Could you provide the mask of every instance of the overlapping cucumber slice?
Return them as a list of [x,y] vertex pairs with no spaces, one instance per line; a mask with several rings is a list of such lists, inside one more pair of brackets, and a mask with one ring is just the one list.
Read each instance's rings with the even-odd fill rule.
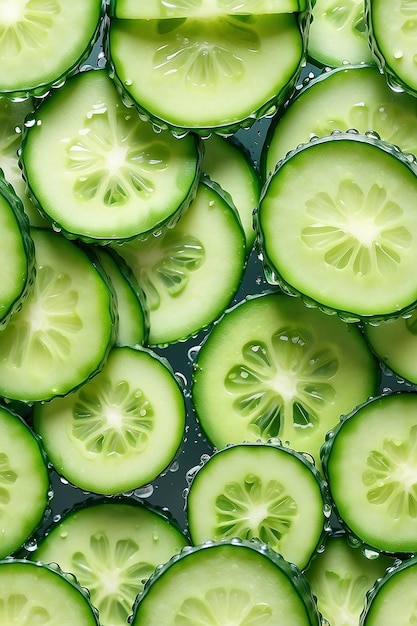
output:
[[308,0],[177,0],[148,0],[144,2],[137,2],[137,0],[110,0],[110,12],[113,16],[125,19],[154,19],[200,17],[217,17],[221,15],[258,14],[283,13],[303,11],[307,8]]

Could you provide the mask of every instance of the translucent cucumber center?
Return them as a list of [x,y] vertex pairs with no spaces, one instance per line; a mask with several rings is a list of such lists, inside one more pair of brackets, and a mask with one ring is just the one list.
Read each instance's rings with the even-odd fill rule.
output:
[[12,58],[21,52],[28,49],[34,49],[42,47],[45,41],[45,36],[53,24],[55,18],[61,11],[59,4],[56,0],[3,0],[0,4],[0,46],[1,54],[7,58]]
[[266,439],[280,436],[286,425],[297,428],[311,428],[320,424],[320,413],[327,404],[334,401],[337,392],[330,382],[339,369],[337,357],[331,350],[318,347],[306,329],[280,328],[271,338],[269,344],[252,341],[244,345],[241,352],[242,359],[227,373],[224,383],[227,391],[235,396],[233,409],[248,422],[248,428],[257,436]]
[[320,598],[320,607],[323,614],[330,623],[339,623],[345,626],[356,626],[358,623],[358,619],[363,607],[364,597],[369,588],[370,582],[367,576],[363,575],[359,575],[355,576],[351,574],[343,576],[332,570],[327,570],[323,576],[318,576],[315,581],[315,590]]
[[235,482],[227,483],[222,494],[217,497],[215,502],[217,523],[215,534],[217,539],[239,537],[243,539],[251,539],[255,537],[268,544],[274,549],[278,551],[283,537],[290,531],[293,518],[298,514],[298,508],[294,499],[286,493],[284,486],[278,480],[270,480],[265,483],[257,474],[248,474],[241,483]]
[[332,24],[335,30],[340,30],[348,27],[352,29],[353,34],[361,38],[366,39],[365,30],[364,8],[362,1],[354,0],[344,0],[344,2],[335,2],[323,13],[323,17],[331,24]]
[[143,451],[146,447],[153,428],[153,421],[154,413],[151,405],[140,388],[132,388],[128,382],[122,380],[115,382],[105,377],[100,377],[99,381],[92,381],[80,391],[73,410],[72,433],[73,437],[82,442],[86,450],[91,453],[107,455],[125,455],[131,452]]
[[175,626],[190,626],[190,624],[197,624],[203,626],[248,626],[252,624],[272,625],[272,608],[265,603],[252,604],[249,593],[241,589],[226,589],[222,587],[216,587],[208,590],[202,598],[191,596],[184,601],[174,619]]
[[8,505],[10,498],[10,487],[16,482],[17,478],[17,474],[11,469],[9,459],[7,455],[3,451],[0,455],[0,520],[2,513],[2,507]]
[[36,604],[31,600],[28,599],[24,593],[19,594],[11,594],[6,597],[0,597],[0,623],[9,626],[46,626],[54,624],[55,620],[45,608]]

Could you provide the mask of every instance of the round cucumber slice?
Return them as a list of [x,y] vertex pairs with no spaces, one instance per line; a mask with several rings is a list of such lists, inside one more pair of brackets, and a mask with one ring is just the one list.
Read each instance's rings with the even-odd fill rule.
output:
[[330,432],[322,451],[323,467],[338,518],[344,528],[361,542],[378,550],[391,554],[415,552],[417,548],[416,531],[417,524],[416,473],[417,394],[413,392],[398,392],[376,397],[363,405],[348,416],[343,418],[337,428]]
[[65,395],[81,384],[100,369],[113,342],[117,326],[115,322],[114,298],[104,277],[83,251],[73,243],[58,234],[48,230],[31,229],[31,237],[35,244],[36,266],[36,275],[32,290],[19,311],[15,313],[7,326],[0,335],[0,395],[11,400],[18,400],[29,403],[46,400],[58,395]]
[[[168,127],[181,134],[192,129],[204,135],[214,130],[229,134],[243,126],[250,126],[258,118],[266,114],[272,114],[293,88],[300,72],[304,57],[304,30],[296,13],[266,15],[228,16],[216,18],[157,20],[111,20],[109,37],[109,56],[115,80],[121,90],[156,124],[163,128]],[[271,63],[270,58],[280,58],[280,63]]]
[[376,363],[358,328],[346,324],[336,316],[329,316],[319,310],[305,307],[301,300],[281,294],[267,294],[256,297],[250,297],[226,313],[215,326],[202,344],[197,356],[193,374],[192,397],[199,422],[209,440],[219,449],[231,443],[279,438],[298,451],[309,453],[319,466],[319,452],[328,430],[338,423],[340,415],[350,411],[376,393],[378,384]]
[[65,0],[0,0],[0,56],[2,60],[0,68],[0,91],[14,97],[24,97],[28,94],[43,96],[51,88],[60,86],[67,76],[77,70],[80,63],[88,56],[99,33],[100,19],[104,11],[105,4],[104,0],[72,0],[70,4]]
[[194,197],[201,167],[202,156],[199,142],[192,134],[179,140],[167,132],[155,133],[151,125],[141,120],[133,108],[128,108],[122,103],[114,86],[105,70],[89,70],[81,73],[67,81],[63,88],[55,92],[38,108],[34,119],[28,121],[22,148],[21,160],[30,193],[41,211],[57,230],[61,230],[71,238],[78,238],[89,243],[97,241],[102,244],[114,240],[126,240],[140,236],[144,237],[166,225],[172,226]]
[[362,133],[373,130],[384,140],[399,146],[402,151],[417,154],[417,101],[411,95],[392,90],[387,84],[385,78],[376,67],[364,66],[349,66],[322,72],[316,77],[308,81],[292,100],[282,115],[275,118],[268,131],[261,157],[262,172],[265,179],[273,172],[277,163],[300,144],[306,143],[314,136],[322,137],[330,134],[334,131],[345,131],[355,129]]
[[63,626],[99,626],[97,612],[92,606],[86,592],[79,585],[71,574],[65,574],[57,567],[38,564],[23,560],[0,561],[0,623],[4,625],[18,624],[22,625]]
[[328,504],[324,484],[314,467],[304,456],[284,447],[269,442],[268,444],[246,444],[231,446],[215,453],[194,473],[187,494],[186,507],[188,528],[192,542],[196,545],[208,540],[229,540],[234,538],[249,539],[257,538],[301,569],[305,568],[324,538],[326,521],[325,508]]
[[152,19],[197,17],[201,18],[214,17],[225,15],[268,14],[297,12],[306,10],[309,0],[214,0],[159,0],[149,0],[139,3],[135,0],[110,0],[110,15],[125,19]]
[[374,137],[351,132],[333,134],[301,146],[287,156],[269,179],[262,196],[257,215],[257,221],[266,277],[271,284],[279,284],[293,294],[299,294],[312,306],[320,306],[324,311],[337,312],[346,320],[372,320],[399,316],[405,311],[415,308],[417,297],[417,279],[414,272],[417,262],[417,216],[414,208],[417,202],[417,181],[415,168],[399,149]]
[[93,605],[98,609],[100,620],[103,624],[115,626],[126,626],[136,595],[143,590],[144,581],[148,579],[158,565],[166,562],[188,544],[186,537],[168,517],[155,509],[126,498],[85,502],[73,509],[46,531],[46,536],[40,540],[37,550],[30,555],[30,559],[46,563],[55,562],[65,571],[71,571],[82,586],[88,589]]
[[[7,409],[0,407],[0,532],[1,536],[0,549],[0,555],[1,559],[16,552],[41,524],[46,516],[48,506],[51,496],[49,475],[46,459],[38,439],[21,418]],[[0,623],[5,623],[1,618]]]
[[157,570],[145,586],[145,591],[138,596],[131,624],[135,626],[158,626],[162,623],[166,626],[184,626],[188,624],[208,623],[219,624],[233,623],[243,624],[284,623],[288,626],[318,626],[322,623],[308,585],[296,567],[260,543],[234,540],[230,542],[208,542],[193,548],[187,548],[165,565]]
[[221,193],[221,189],[207,181],[201,181],[194,201],[175,227],[145,241],[130,241],[115,248],[132,270],[144,292],[149,309],[150,327],[148,341],[151,346],[161,346],[189,338],[216,320],[231,302],[240,285],[246,261],[246,245],[244,233],[236,212]]
[[143,348],[114,347],[110,353],[103,370],[75,392],[63,398],[56,398],[48,403],[35,405],[33,421],[35,430],[41,437],[49,459],[59,474],[76,486],[86,491],[107,495],[120,493],[143,486],[157,477],[172,462],[182,442],[185,426],[185,402],[180,386],[168,364],[150,351]]

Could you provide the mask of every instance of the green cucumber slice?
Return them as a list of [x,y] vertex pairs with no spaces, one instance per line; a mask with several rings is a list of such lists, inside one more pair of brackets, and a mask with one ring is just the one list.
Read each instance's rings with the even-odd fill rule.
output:
[[170,367],[154,353],[143,348],[114,347],[110,353],[103,370],[75,392],[63,398],[56,398],[48,403],[38,403],[34,408],[33,423],[34,429],[41,437],[49,459],[58,473],[74,485],[86,491],[107,495],[120,493],[143,486],[157,477],[173,460],[181,445],[185,426],[185,405],[181,388]]
[[408,94],[392,90],[377,68],[364,65],[339,68],[323,72],[308,82],[291,101],[282,116],[276,116],[268,131],[261,157],[262,172],[265,179],[273,172],[277,163],[300,144],[305,143],[313,136],[323,137],[335,131],[345,131],[352,128],[362,133],[373,130],[384,140],[399,146],[401,150],[417,155],[417,100]]
[[0,330],[5,328],[26,299],[32,287],[35,271],[35,262],[34,245],[30,234],[29,223],[23,209],[23,205],[12,187],[4,177],[2,170],[0,168],[0,230],[2,234],[2,243],[0,251]]
[[305,575],[317,600],[318,607],[324,618],[333,626],[357,626],[362,612],[364,608],[367,594],[376,582],[394,562],[392,558],[373,552],[369,557],[365,551],[351,545],[344,534],[338,533],[327,538],[324,551],[317,553],[306,570]]
[[304,569],[323,540],[326,521],[325,511],[326,499],[324,483],[312,464],[301,454],[271,442],[267,444],[246,444],[231,446],[217,452],[201,465],[192,477],[186,500],[187,525],[193,544],[200,544],[207,540],[229,540],[235,537],[248,540],[256,538],[268,545],[287,560]]
[[[297,14],[275,14],[271,15],[228,16],[216,18],[156,20],[112,20],[110,25],[108,54],[115,80],[119,87],[154,123],[162,128],[169,127],[180,134],[191,129],[207,135],[213,130],[229,134],[243,126],[250,126],[259,117],[273,112],[292,90],[299,75],[304,58],[304,16],[302,26]],[[270,63],[270,58],[280,58],[280,63]]]
[[260,543],[234,540],[230,542],[207,542],[199,546],[185,549],[164,566],[158,569],[145,586],[145,591],[138,596],[131,624],[135,626],[183,626],[202,623],[223,624],[231,623],[244,624],[276,624],[283,623],[287,626],[318,626],[322,623],[308,585],[296,567]]
[[389,84],[396,90],[403,89],[415,97],[417,94],[417,73],[415,61],[415,23],[417,16],[417,9],[414,2],[398,0],[365,0],[365,13],[371,48],[379,67],[384,74]]
[[128,264],[145,294],[149,310],[150,327],[148,341],[150,346],[159,346],[187,339],[215,321],[231,302],[240,285],[246,261],[246,243],[244,233],[236,211],[226,200],[218,187],[209,181],[202,179],[194,201],[175,227],[145,241],[132,241],[117,246],[116,250]]
[[88,589],[93,605],[98,609],[101,623],[114,626],[126,626],[136,595],[143,590],[144,581],[151,575],[157,566],[167,561],[189,543],[186,537],[166,515],[150,507],[127,498],[120,498],[113,500],[89,501],[74,508],[46,531],[46,536],[39,541],[37,550],[29,555],[31,559],[45,563],[55,562],[65,571],[72,572],[82,586]]
[[362,543],[378,550],[391,554],[417,551],[416,529],[417,491],[416,477],[417,394],[413,392],[398,392],[379,396],[364,404],[348,416],[343,418],[337,428],[330,432],[322,450],[323,466],[336,512],[342,526]]
[[167,132],[156,134],[151,125],[141,120],[136,112],[122,103],[114,86],[105,70],[89,70],[81,73],[67,81],[64,87],[43,102],[36,112],[35,118],[27,122],[22,147],[21,160],[30,193],[41,211],[57,230],[61,230],[70,237],[92,242],[104,243],[115,240],[124,240],[147,235],[167,224],[172,225],[192,200],[199,178],[201,158],[199,141],[191,135],[179,140]]
[[369,46],[364,13],[364,0],[316,0],[312,10],[312,20],[309,33],[307,50],[308,56],[312,62],[321,66],[337,67],[349,63],[354,64],[375,62]]
[[417,262],[417,214],[414,208],[417,202],[417,180],[414,166],[399,149],[374,137],[351,132],[334,134],[300,146],[283,160],[265,187],[257,215],[258,230],[266,278],[272,284],[279,284],[292,293],[301,295],[309,304],[330,312],[338,312],[345,320],[372,320],[398,316],[409,309],[415,308],[417,297],[417,278],[414,271]]
[[73,243],[58,234],[48,230],[31,229],[31,237],[35,244],[36,266],[36,275],[32,290],[19,311],[15,313],[6,328],[0,334],[0,395],[11,400],[19,400],[28,403],[47,400],[57,395],[65,395],[81,384],[100,369],[113,342],[116,330],[114,300],[107,281],[85,253]]
[[224,190],[230,194],[232,201],[238,212],[245,233],[247,255],[252,249],[255,238],[255,232],[253,224],[253,212],[258,203],[260,195],[260,178],[241,143],[237,139],[229,140],[213,133],[209,138],[204,140],[205,149],[203,163],[203,171]]
[[305,307],[301,300],[284,295],[267,293],[256,297],[249,297],[227,312],[214,327],[202,344],[197,356],[193,374],[192,397],[199,422],[209,440],[216,448],[222,448],[231,443],[279,438],[298,451],[310,453],[318,466],[320,461],[319,452],[328,430],[338,423],[340,414],[348,412],[377,392],[378,378],[376,363],[358,328],[346,324],[336,316],[328,316],[319,310]]
[[51,88],[61,86],[66,77],[78,69],[79,64],[88,56],[99,34],[99,28],[105,4],[102,0],[72,0],[70,4],[65,0],[29,0],[3,0],[0,4],[0,56],[2,60],[0,68],[0,91],[14,97],[24,97],[28,94],[43,96]]
[[92,607],[87,594],[70,574],[65,574],[57,567],[43,565],[20,559],[0,562],[0,623],[4,625],[20,624],[22,626],[74,626],[99,626],[96,610]]
[[[49,474],[46,459],[38,439],[21,418],[4,407],[0,407],[0,531],[1,535],[0,548],[0,560],[19,550],[41,524],[46,516],[48,506],[51,496]],[[0,623],[5,623],[0,616]]]
[[137,2],[137,0],[110,0],[110,12],[112,16],[127,19],[153,19],[199,17],[216,17],[223,15],[258,14],[282,13],[303,11],[307,9],[308,0],[215,0],[215,3],[211,0],[147,0],[147,2]]

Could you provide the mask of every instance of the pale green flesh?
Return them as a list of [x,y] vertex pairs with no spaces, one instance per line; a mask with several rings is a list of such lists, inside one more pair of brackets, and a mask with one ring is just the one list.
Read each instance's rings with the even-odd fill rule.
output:
[[186,339],[214,321],[230,303],[239,286],[244,267],[246,254],[244,233],[235,213],[219,194],[206,185],[201,184],[194,201],[175,227],[145,241],[128,242],[115,248],[132,270],[145,293],[149,311],[150,328],[148,341],[150,345],[160,345]]
[[112,494],[119,493],[145,485],[157,477],[173,460],[182,440],[185,424],[185,411],[183,397],[178,383],[172,372],[150,351],[117,346],[112,350],[102,371],[72,394],[35,407],[34,429],[41,436],[49,457],[56,470],[68,480],[80,488],[100,494]]
[[144,506],[123,500],[111,503],[100,502],[71,512],[49,531],[31,558],[45,563],[56,562],[65,571],[70,571],[75,574],[80,583],[90,591],[92,603],[98,608],[102,623],[114,626],[125,626],[127,618],[132,612],[132,608],[136,595],[143,590],[143,583],[152,573],[156,566],[167,561],[187,544],[185,536],[165,518]]
[[52,232],[33,229],[31,234],[35,244],[37,274],[31,291],[20,310],[14,314],[6,329],[0,334],[0,392],[3,397],[29,402],[48,399],[56,395],[63,395],[78,386],[99,368],[105,356],[113,336],[113,316],[111,295],[107,285],[85,254],[72,243]]
[[361,408],[343,424],[325,453],[324,465],[332,496],[339,514],[344,522],[359,539],[378,550],[389,552],[414,552],[417,546],[416,535],[416,478],[417,396],[404,393],[375,400]]
[[196,552],[189,554],[172,564],[152,586],[139,604],[131,626],[184,626],[204,620],[222,624],[232,620],[236,623],[252,622],[278,624],[284,622],[286,626],[309,626],[318,624],[318,619],[314,614],[309,615],[308,610],[289,577],[267,557],[249,548],[226,544],[218,547],[205,548]]
[[417,263],[417,214],[414,209],[417,202],[417,182],[414,172],[400,159],[371,143],[355,139],[354,135],[343,135],[339,141],[331,139],[311,144],[288,159],[272,178],[260,206],[259,219],[263,248],[271,282],[284,281],[290,288],[322,306],[344,312],[353,318],[397,315],[404,309],[413,306],[417,298],[417,281],[414,269]]
[[[200,160],[196,139],[190,135],[179,141],[167,132],[156,134],[150,125],[142,121],[134,110],[123,105],[113,83],[104,69],[81,73],[73,78],[36,112],[39,123],[30,128],[24,141],[22,158],[30,189],[42,211],[56,227],[87,241],[94,240],[124,240],[155,230],[178,213],[186,206],[195,186]],[[54,172],[52,185],[50,172]]]
[[[175,127],[195,129],[225,127],[256,119],[259,110],[273,106],[279,95],[298,72],[303,55],[302,37],[296,17],[292,14],[279,14],[270,16],[253,16],[249,18],[229,16],[203,20],[194,19],[169,21],[169,28],[161,26],[162,20],[113,20],[110,30],[110,55],[119,81],[140,107],[159,120]],[[269,63],[270,58],[280,58],[280,63]],[[238,90],[239,98],[235,97]]]
[[[209,440],[218,448],[248,440],[279,438],[296,450],[309,452],[319,466],[319,451],[327,431],[338,423],[340,415],[347,412],[376,392],[377,384],[375,364],[371,354],[357,329],[344,324],[335,316],[329,316],[316,309],[307,309],[300,300],[282,295],[270,295],[246,301],[230,312],[219,322],[201,348],[197,358],[192,395],[199,421]],[[346,379],[352,382],[346,386]]]
[[194,476],[187,498],[187,519],[192,542],[196,545],[210,539],[215,541],[237,537],[244,539],[258,538],[302,570],[306,566],[320,541],[325,520],[323,511],[324,503],[319,483],[309,467],[288,451],[270,446],[248,444],[224,449],[210,458]]
[[307,9],[307,0],[176,0],[150,0],[138,2],[137,0],[111,0],[112,12],[115,17],[131,19],[151,19],[197,17],[217,17],[221,15],[252,14],[262,14],[296,12]]
[[75,65],[88,49],[98,28],[101,11],[101,0],[51,0],[47,3],[43,0],[14,0],[10,2],[3,0],[0,4],[0,54],[2,61],[0,68],[0,91],[11,92],[22,92],[34,90],[39,86],[44,87],[58,80]]
[[32,626],[36,624],[48,626],[99,626],[95,614],[87,598],[81,590],[71,582],[58,573],[39,565],[25,561],[2,561],[0,565],[0,623],[6,626],[17,624],[21,626]]
[[414,559],[408,567],[401,568],[388,578],[385,581],[379,588],[362,622],[363,626],[392,626],[394,623],[397,626],[407,626],[415,621],[417,617],[415,598],[415,591],[417,583],[417,567]]
[[[4,558],[19,549],[35,530],[42,521],[48,504],[49,476],[45,460],[39,444],[27,426],[16,415],[10,414],[6,409],[0,409],[0,531],[1,535],[0,552],[0,558]],[[0,623],[5,623],[0,616]]]

